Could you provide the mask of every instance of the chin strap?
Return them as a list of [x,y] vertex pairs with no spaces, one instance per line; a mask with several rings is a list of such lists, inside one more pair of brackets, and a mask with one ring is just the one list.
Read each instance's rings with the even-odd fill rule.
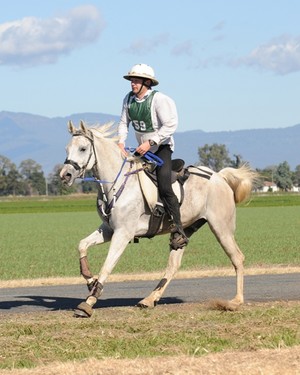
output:
[[144,86],[148,88],[149,89],[151,89],[151,84],[149,85],[146,84],[146,80],[147,81],[150,79],[145,79],[145,77],[142,81],[142,84],[140,89],[136,95],[140,94],[140,93],[142,90]]

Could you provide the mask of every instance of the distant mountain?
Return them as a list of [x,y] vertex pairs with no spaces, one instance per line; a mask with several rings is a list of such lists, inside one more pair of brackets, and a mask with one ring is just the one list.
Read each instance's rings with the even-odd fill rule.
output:
[[[70,136],[67,130],[67,124],[70,119],[76,126],[82,119],[88,124],[103,124],[109,121],[117,122],[120,118],[114,115],[98,113],[87,113],[73,114],[67,117],[58,117],[52,118],[24,113],[18,113],[2,111],[0,115],[0,155],[4,155],[18,166],[21,161],[28,159],[32,159],[41,164],[46,175],[50,173],[56,164],[62,164],[65,158],[65,146],[70,141]],[[234,154],[241,155],[243,160],[247,161],[255,168],[262,168],[287,161],[292,170],[300,163],[299,149],[300,141],[300,124],[290,127],[274,129],[260,129],[214,132],[205,132],[201,130],[196,130],[176,133],[175,138],[176,147],[174,157],[179,157],[185,160],[187,164],[193,164],[199,161],[198,148],[212,143],[225,144],[232,158]],[[131,128],[128,145],[134,147],[136,142]]]
[[189,131],[182,133],[177,133],[175,138],[176,144],[176,149],[174,155],[178,157],[182,155],[192,164],[199,160],[198,152],[198,148],[202,147],[206,144],[225,144],[232,158],[234,154],[241,155],[243,160],[248,162],[255,168],[263,168],[273,165],[277,165],[284,161],[288,162],[292,170],[300,163],[300,154],[299,150],[300,140],[300,124],[291,127],[272,129],[260,129],[214,132],[204,132],[199,130]]
[[24,113],[4,112],[0,112],[0,155],[4,155],[18,166],[21,161],[28,159],[32,159],[41,164],[46,175],[53,171],[54,166],[63,163],[66,157],[65,148],[70,139],[70,135],[67,129],[67,124],[70,119],[77,125],[80,120],[84,120],[87,124],[104,123],[111,121],[118,121],[119,117],[107,114],[86,113],[74,114],[64,118],[62,117],[51,118]]

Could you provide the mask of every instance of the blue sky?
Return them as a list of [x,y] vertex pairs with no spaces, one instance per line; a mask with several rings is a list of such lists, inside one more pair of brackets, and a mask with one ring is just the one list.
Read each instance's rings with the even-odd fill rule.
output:
[[300,0],[153,0],[149,2],[136,2],[120,0],[99,1],[61,0],[42,1],[38,0],[0,0],[0,111],[24,112],[52,117],[63,116],[84,112],[97,112],[119,115],[123,98],[130,89],[129,82],[122,78],[135,63],[146,63],[152,66],[160,83],[158,89],[173,98],[176,102],[180,121],[178,131],[195,130],[214,131],[285,127],[300,124],[300,25],[299,21]]

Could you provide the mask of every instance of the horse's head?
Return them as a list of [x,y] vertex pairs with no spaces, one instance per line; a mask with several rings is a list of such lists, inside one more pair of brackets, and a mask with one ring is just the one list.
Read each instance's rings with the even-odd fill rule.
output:
[[83,176],[86,170],[90,170],[95,165],[96,159],[95,160],[94,145],[93,134],[85,125],[81,120],[80,124],[80,128],[78,129],[75,128],[71,121],[69,121],[68,126],[69,131],[72,135],[72,138],[70,142],[66,147],[67,157],[64,163],[64,167],[62,169],[60,173],[60,177],[64,183],[71,187],[76,178]]

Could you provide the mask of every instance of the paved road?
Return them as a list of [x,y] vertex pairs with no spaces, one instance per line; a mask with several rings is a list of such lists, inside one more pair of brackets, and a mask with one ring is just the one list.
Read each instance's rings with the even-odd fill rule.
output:
[[[0,289],[0,314],[11,313],[21,313],[63,310],[71,310],[86,298],[87,292],[85,285],[65,285],[63,286],[49,286],[18,288],[8,288]],[[217,298],[231,299],[234,295],[235,291],[235,277],[207,277],[209,278],[189,279],[177,279],[172,281],[165,293],[164,298],[161,299],[160,304],[194,302],[201,302],[212,299]],[[246,302],[257,302],[281,300],[300,300],[300,273],[292,274],[245,276],[245,298]],[[120,282],[106,283],[104,291],[101,301],[97,303],[96,308],[101,308],[121,306],[134,306],[154,289],[157,284],[157,281],[140,281]]]

